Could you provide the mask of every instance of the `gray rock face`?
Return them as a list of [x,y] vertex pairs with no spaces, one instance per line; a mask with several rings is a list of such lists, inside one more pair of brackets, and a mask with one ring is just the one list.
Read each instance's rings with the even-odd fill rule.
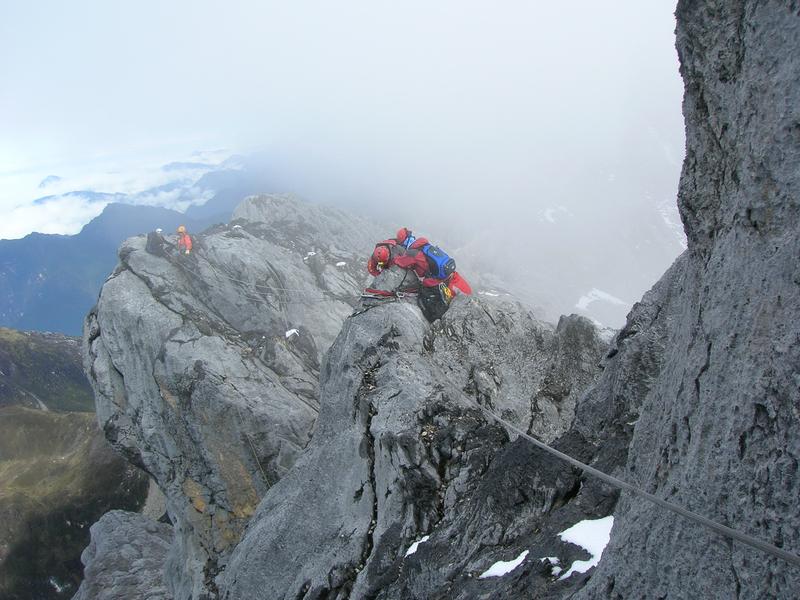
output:
[[[800,552],[800,514],[797,510],[800,408],[800,198],[800,22],[796,3],[768,2],[679,2],[677,43],[686,90],[687,155],[680,184],[679,203],[690,247],[672,275],[680,287],[661,308],[670,315],[663,333],[643,322],[637,337],[663,336],[663,349],[649,355],[661,365],[638,394],[642,414],[635,426],[624,476],[649,491],[717,521],[796,553]],[[717,536],[671,514],[624,495],[616,511],[615,529],[602,563],[579,598],[795,598],[800,588],[800,570],[760,552]],[[633,396],[636,390],[626,376],[607,390],[613,397]],[[631,360],[624,346],[615,360]]]
[[173,596],[168,591],[164,583],[164,564],[172,538],[172,527],[153,521],[139,514],[116,510],[107,513],[91,527],[91,542],[81,556],[84,567],[84,579],[73,600],[116,600],[122,598],[149,600],[172,600]]
[[[686,88],[687,154],[678,198],[690,247],[633,309],[609,350],[587,321],[568,317],[554,330],[535,321],[526,310],[506,298],[458,297],[445,318],[430,326],[408,299],[372,301],[350,317],[363,268],[343,246],[365,255],[382,232],[345,231],[350,219],[315,207],[301,211],[287,198],[251,199],[237,211],[235,222],[198,238],[198,258],[182,263],[146,252],[142,238],[128,241],[85,331],[86,361],[98,398],[98,414],[109,438],[132,459],[145,466],[165,491],[176,534],[166,572],[167,586],[178,597],[345,599],[502,598],[793,598],[800,587],[800,571],[581,475],[487,420],[475,401],[581,460],[692,510],[794,552],[800,550],[800,514],[796,510],[800,453],[800,235],[800,21],[796,6],[778,2],[679,2],[678,46]],[[611,541],[597,570],[562,577],[554,570],[589,556],[557,536],[567,526],[615,514]],[[520,566],[501,578],[481,578],[492,563],[521,557]],[[374,283],[391,290],[400,275],[389,271]]]
[[222,566],[264,493],[287,472],[311,437],[318,410],[318,374],[321,357],[334,340],[362,287],[364,257],[372,249],[366,240],[381,237],[375,227],[335,211],[300,203],[284,197],[256,197],[246,200],[237,213],[248,216],[195,237],[195,250],[191,256],[171,256],[171,247],[152,239],[132,238],[121,247],[119,265],[103,287],[97,306],[86,319],[84,341],[85,367],[95,391],[98,420],[111,444],[149,472],[164,492],[176,532],[168,573],[169,590],[180,598],[214,595],[213,576]]
[[[313,441],[291,471],[268,492],[218,583],[223,598],[430,598],[453,591],[453,571],[461,572],[464,598],[471,597],[470,574],[491,564],[493,557],[509,550],[529,530],[525,518],[548,511],[574,488],[577,481],[562,469],[545,468],[546,475],[527,473],[521,467],[532,459],[527,445],[511,442],[503,429],[486,421],[476,401],[528,430],[538,400],[559,382],[561,393],[548,395],[557,408],[563,400],[565,414],[570,412],[568,397],[582,382],[593,380],[599,372],[596,364],[607,349],[589,321],[579,317],[565,318],[556,331],[534,320],[529,312],[510,300],[458,297],[444,318],[429,326],[413,302],[378,302],[348,320],[325,360],[321,374],[321,411]],[[413,542],[426,534],[432,538],[423,546],[445,548],[436,558],[424,563],[404,556]],[[502,487],[516,476],[528,479],[532,490],[518,483]],[[561,433],[567,426],[547,423],[553,432]],[[555,368],[553,356],[571,357]],[[610,511],[615,497],[608,495],[606,510]],[[372,285],[388,284],[384,275]],[[521,505],[514,514],[508,504]],[[489,580],[483,589],[497,588]]]

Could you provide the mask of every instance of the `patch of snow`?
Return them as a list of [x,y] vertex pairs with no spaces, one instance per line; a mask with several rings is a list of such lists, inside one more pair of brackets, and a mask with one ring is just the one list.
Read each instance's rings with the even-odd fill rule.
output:
[[607,302],[611,304],[630,307],[631,304],[597,288],[593,288],[587,295],[581,297],[575,305],[575,307],[581,310],[587,310],[588,306],[593,302],[599,300]]
[[542,562],[548,561],[552,564],[556,565],[560,564],[560,559],[557,557],[545,557],[538,559]]
[[617,333],[617,330],[613,328],[605,326],[605,325],[596,319],[590,317],[590,319],[597,328],[599,337],[606,343],[610,343],[613,339]]
[[242,226],[237,224],[233,226],[233,229],[242,229]]
[[67,586],[61,586],[55,578],[56,577],[50,577],[48,581],[49,581],[50,585],[56,590],[56,592],[60,594],[64,592],[67,588]]
[[430,537],[429,535],[426,535],[417,541],[416,541],[410,546],[405,554],[405,557],[408,557],[416,552],[420,544],[428,541]]
[[291,329],[285,332],[285,339],[289,339],[294,336],[299,336],[299,330],[297,329]]
[[343,261],[339,262],[337,262],[336,265],[337,267],[341,267],[346,266],[347,263]]
[[501,295],[498,293],[487,291],[482,291],[478,294],[493,297],[498,297]]
[[662,220],[675,235],[678,243],[684,251],[687,247],[687,240],[677,205],[673,197],[662,201],[657,204],[656,208]]
[[559,578],[559,580],[565,579],[575,572],[584,573],[599,563],[603,552],[610,539],[610,534],[613,524],[614,516],[608,516],[603,518],[594,520],[584,520],[558,534],[563,541],[575,544],[583,548],[591,554],[591,559],[584,561],[574,561],[566,573]]
[[564,570],[560,566],[560,559],[557,557],[544,557],[539,559],[542,562],[549,562],[551,566],[551,575],[556,576],[560,574]]
[[508,574],[522,564],[529,552],[527,549],[515,559],[511,561],[499,561],[495,563],[487,570],[478,577],[481,579],[492,577],[499,577]]

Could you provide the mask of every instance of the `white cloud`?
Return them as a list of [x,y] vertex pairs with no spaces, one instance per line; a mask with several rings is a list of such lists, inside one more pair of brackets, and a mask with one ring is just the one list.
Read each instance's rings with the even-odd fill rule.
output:
[[100,214],[108,203],[107,201],[94,201],[78,196],[61,196],[44,203],[17,207],[5,213],[0,221],[0,239],[13,239],[23,237],[32,231],[55,234],[76,234],[89,221]]
[[630,307],[631,304],[612,295],[602,290],[593,287],[586,295],[582,296],[575,305],[575,307],[581,310],[587,310],[590,304],[596,301],[601,301],[618,306]]
[[[227,151],[217,150],[199,153],[184,151],[171,155],[166,151],[155,152],[144,157],[109,157],[70,163],[37,165],[13,171],[0,172],[0,239],[20,238],[32,232],[67,234],[75,234],[89,221],[100,213],[107,203],[74,195],[76,191],[126,195],[125,203],[163,207],[184,212],[191,205],[206,203],[213,196],[213,192],[192,187],[193,183],[211,169],[172,169],[164,172],[163,165],[174,162],[197,162],[201,159],[213,165],[224,161],[231,153]],[[38,186],[44,178],[53,174],[61,178],[43,190]],[[175,189],[156,189],[171,183],[180,183]],[[34,201],[46,196],[54,198],[35,206]]]

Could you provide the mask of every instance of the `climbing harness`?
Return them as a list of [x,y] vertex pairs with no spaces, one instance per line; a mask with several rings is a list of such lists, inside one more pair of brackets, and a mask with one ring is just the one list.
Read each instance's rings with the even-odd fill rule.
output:
[[541,442],[507,421],[472,399],[467,400],[492,419],[530,442],[539,448],[599,479],[613,486],[648,500],[653,503],[706,527],[725,537],[731,538],[797,566],[800,566],[800,556],[782,549],[749,535],[745,534],[688,510],[678,505],[660,498],[628,483],[581,462]]
[[403,299],[408,295],[417,294],[417,289],[409,289],[404,287],[406,279],[410,271],[406,270],[403,278],[399,284],[392,290],[385,290],[374,288],[368,288],[359,296],[363,300],[377,300],[378,302],[361,308],[350,315],[350,318],[357,316],[377,307],[385,304]]

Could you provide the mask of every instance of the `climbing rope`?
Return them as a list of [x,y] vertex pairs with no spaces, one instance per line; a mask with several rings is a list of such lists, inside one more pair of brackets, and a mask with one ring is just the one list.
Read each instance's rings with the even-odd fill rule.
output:
[[369,288],[361,295],[361,299],[378,300],[375,304],[365,306],[351,314],[350,318],[363,314],[379,306],[398,301],[402,299],[409,294],[416,294],[417,290],[404,287],[407,278],[411,270],[405,270],[404,276],[400,283],[392,290],[381,290]]
[[[289,300],[283,298],[281,301],[287,304],[298,304],[307,305],[339,301],[344,302],[349,299],[356,299],[360,297],[353,295],[330,296],[315,298],[308,298],[309,290],[294,289],[249,282],[231,277],[221,272],[212,266],[212,268],[217,276],[238,283],[251,286],[260,290],[277,292],[280,295],[290,296]],[[188,266],[186,262],[178,263],[182,269],[192,275],[200,281],[205,281],[203,277],[196,271]],[[261,302],[266,301],[264,297],[256,296],[242,292],[240,292],[240,296],[245,299],[255,302]],[[291,297],[291,294],[303,294],[303,298],[295,297]]]
[[359,309],[352,313],[349,317],[350,318],[363,314],[379,306],[398,301],[403,296],[364,296],[367,298],[377,300],[378,302],[363,307]]
[[264,481],[265,482],[267,491],[272,487],[272,484],[265,472],[258,457],[254,444],[250,436],[245,427],[244,419],[239,406],[235,405],[239,417],[241,430],[244,434],[247,440],[256,463]]
[[541,442],[502,418],[472,399],[467,400],[488,416],[541,449],[601,480],[613,486],[648,500],[653,503],[706,527],[725,537],[731,538],[799,567],[800,565],[800,556],[782,549],[749,535],[745,534],[688,510],[678,505],[660,498],[628,483],[581,462]]

